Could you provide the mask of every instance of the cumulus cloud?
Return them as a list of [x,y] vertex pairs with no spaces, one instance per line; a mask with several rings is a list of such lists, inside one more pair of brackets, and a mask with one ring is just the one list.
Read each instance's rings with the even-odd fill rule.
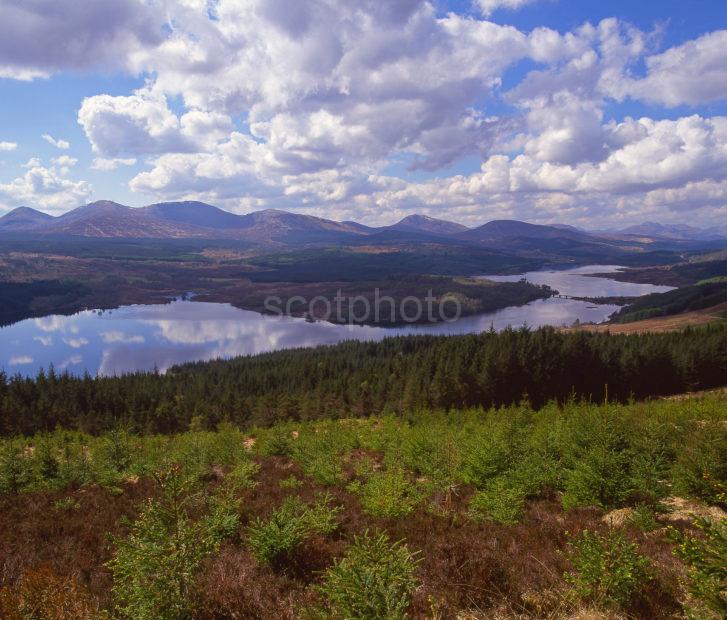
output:
[[17,149],[18,144],[14,142],[4,141],[0,141],[0,151],[12,151],[16,149]]
[[[91,0],[86,8],[58,13],[48,0],[25,3],[13,2],[9,20],[29,40],[76,41],[52,55],[18,41],[11,52],[0,41],[0,67],[7,66],[19,77],[100,66],[121,69],[144,78],[144,87],[120,96],[100,93],[83,100],[77,116],[96,156],[91,168],[105,171],[142,162],[146,165],[130,182],[130,189],[158,199],[197,198],[240,211],[269,206],[306,209],[324,216],[366,218],[373,222],[417,209],[474,222],[496,214],[535,219],[594,217],[609,212],[620,218],[632,210],[720,208],[724,145],[724,119],[708,117],[704,110],[677,120],[654,109],[650,118],[630,119],[613,112],[614,104],[636,99],[657,106],[698,105],[727,99],[727,31],[712,32],[664,51],[658,31],[644,32],[618,19],[607,19],[562,33],[542,26],[527,33],[489,20],[501,9],[516,10],[536,0],[475,0],[480,15],[443,14],[432,1],[258,0],[162,0]],[[58,160],[47,170],[37,161],[28,162],[28,175],[46,170],[47,184],[57,183],[57,205],[90,189],[69,178],[71,163]],[[477,173],[415,182],[385,174],[394,162],[404,178],[428,178],[465,160],[483,162]],[[528,73],[511,87],[509,69],[527,66]],[[105,22],[94,29],[103,4]],[[20,177],[10,184],[33,185]],[[87,36],[68,37],[70,30]]]
[[63,342],[68,346],[75,349],[81,348],[89,344],[89,340],[83,337],[77,338],[63,338]]
[[56,139],[52,136],[46,133],[41,136],[44,140],[53,146],[61,150],[66,150],[70,148],[70,142],[60,139]]
[[68,165],[53,165],[46,168],[38,158],[33,158],[25,164],[27,171],[22,175],[7,183],[0,183],[0,204],[6,208],[12,208],[24,205],[30,205],[46,211],[65,211],[87,201],[92,194],[92,189],[89,183],[83,180],[77,181],[67,177],[70,170]]
[[78,355],[74,355],[64,360],[58,364],[58,369],[63,371],[74,365],[79,365],[83,360],[82,356]]
[[59,166],[64,167],[71,167],[76,165],[79,159],[66,155],[61,155],[63,156],[56,157],[52,159],[52,163]]
[[55,0],[8,0],[3,3],[0,24],[0,78],[27,80],[46,76],[59,71],[91,69],[97,67],[105,69],[123,69],[133,64],[133,60],[140,50],[157,45],[162,39],[162,26],[166,21],[162,5],[138,0],[85,0],[81,2],[59,2]]
[[685,104],[695,105],[727,99],[727,30],[721,30],[701,36],[697,39],[669,49],[663,53],[650,56],[646,59],[647,75],[642,79],[628,81],[627,91],[631,96],[646,101],[673,107]]
[[474,223],[484,215],[477,205],[487,205],[487,217],[508,217],[514,214],[535,220],[552,221],[567,218],[591,223],[619,212],[634,217],[649,211],[696,209],[706,206],[727,206],[727,118],[719,117],[706,119],[696,115],[672,121],[655,121],[646,118],[606,124],[602,128],[604,135],[612,138],[606,155],[597,161],[584,161],[574,164],[543,161],[536,156],[523,153],[513,157],[494,155],[485,162],[478,173],[421,183],[412,183],[377,192],[367,199],[379,209],[406,209],[411,205],[426,208],[431,214],[448,207],[450,214],[459,212],[461,221]]
[[8,364],[9,366],[13,366],[24,365],[32,364],[34,360],[31,356],[23,355],[19,356],[14,356],[9,359]]
[[104,171],[111,171],[123,166],[131,166],[135,165],[137,161],[136,158],[95,158],[92,163],[91,168],[95,170]]
[[128,344],[140,344],[145,342],[144,336],[140,335],[128,335],[122,332],[114,330],[115,331],[101,332],[101,336],[104,343],[111,344],[115,343]]
[[[178,118],[169,108],[165,97],[151,94],[142,90],[130,96],[122,97],[99,95],[84,99],[78,114],[78,119],[90,141],[94,152],[112,158],[125,154],[147,154],[177,152],[195,152],[213,144],[222,137],[230,133],[231,122],[228,116],[213,112],[191,111]],[[125,160],[116,158],[116,162]]]
[[476,3],[482,14],[488,17],[495,11],[501,9],[516,10],[530,4],[534,4],[537,0],[476,0]]

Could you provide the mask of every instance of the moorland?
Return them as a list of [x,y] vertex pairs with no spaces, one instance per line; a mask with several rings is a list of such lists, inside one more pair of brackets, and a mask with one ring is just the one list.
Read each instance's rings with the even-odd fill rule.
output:
[[[237,618],[645,618],[723,618],[726,541],[727,401],[723,392],[700,397],[626,403],[572,399],[534,408],[525,400],[502,407],[411,408],[381,416],[331,406],[326,420],[303,419],[293,411],[271,424],[238,423],[239,405],[227,401],[215,426],[202,409],[190,418],[168,411],[181,434],[137,433],[133,424],[92,436],[72,422],[65,428],[0,439],[0,612],[3,618],[128,619]],[[20,393],[52,412],[63,394],[82,406],[83,394],[62,387],[66,380],[41,378],[4,391],[3,402],[21,416]],[[88,391],[121,397],[123,384],[85,383]],[[197,373],[212,380],[220,371],[213,366]],[[103,415],[102,401],[95,400],[98,415]]]
[[[199,202],[163,203],[142,208],[132,208],[101,200],[55,218],[27,208],[19,208],[0,219],[0,325],[52,313],[69,314],[85,308],[107,309],[129,304],[158,303],[193,292],[198,300],[230,303],[242,309],[266,312],[265,297],[279,296],[283,308],[291,298],[342,295],[349,300],[361,295],[369,299],[375,290],[394,299],[397,309],[406,297],[425,298],[431,290],[438,303],[456,299],[464,316],[514,306],[549,296],[554,292],[525,283],[497,283],[471,279],[475,276],[521,273],[546,267],[559,268],[590,264],[617,264],[631,267],[613,278],[686,287],[726,275],[722,252],[727,240],[706,233],[687,239],[618,231],[592,233],[566,226],[544,226],[515,221],[493,221],[474,228],[423,216],[410,216],[391,226],[375,227],[271,210],[239,216]],[[654,316],[638,309],[621,313],[619,320]],[[293,315],[324,318],[304,308],[290,311]],[[627,303],[632,300],[592,299],[591,303]],[[403,321],[399,312],[384,321],[392,326]],[[360,322],[379,323],[371,315]],[[346,323],[352,316],[336,317]]]
[[[285,351],[109,377],[77,376],[50,368],[34,377],[0,373],[0,616],[4,618],[169,620],[241,618],[623,619],[722,618],[727,611],[725,592],[727,541],[727,324],[718,311],[725,303],[724,240],[690,231],[690,239],[649,236],[649,230],[592,234],[569,227],[493,221],[476,228],[416,216],[382,229],[276,212],[236,216],[199,203],[168,203],[137,210],[98,202],[55,219],[24,208],[0,219],[0,322],[135,303],[161,303],[184,294],[263,311],[266,296],[362,295],[376,289],[397,299],[433,293],[439,300],[456,298],[467,315],[524,303],[556,293],[526,282],[494,282],[475,277],[590,264],[620,264],[628,268],[608,277],[676,286],[676,290],[635,299],[588,299],[590,303],[626,304],[603,330],[524,329],[449,337],[417,336]],[[670,321],[665,333],[647,333],[658,322]],[[645,327],[630,334],[610,333],[632,325]],[[697,313],[699,327],[681,328]]]

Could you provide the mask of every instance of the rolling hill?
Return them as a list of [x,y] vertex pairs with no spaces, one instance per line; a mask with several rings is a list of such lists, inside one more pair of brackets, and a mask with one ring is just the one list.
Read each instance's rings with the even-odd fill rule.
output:
[[463,256],[478,249],[494,251],[501,255],[552,263],[616,262],[629,265],[658,249],[673,255],[679,244],[696,243],[692,241],[662,239],[658,242],[635,235],[594,234],[567,225],[540,225],[514,220],[494,220],[472,229],[460,224],[423,215],[409,215],[391,226],[373,227],[350,221],[340,222],[304,214],[269,209],[239,215],[199,201],[166,202],[135,208],[104,200],[73,209],[57,218],[24,206],[0,217],[0,233],[31,240],[52,236],[56,239],[155,239],[211,241],[227,243],[242,242],[266,251],[284,251],[312,247],[372,247],[377,251],[431,253],[441,255],[444,250]]
[[28,207],[23,206],[15,209],[8,213],[0,219],[0,231],[27,231],[39,228],[53,220],[53,216],[44,213]]
[[404,218],[395,224],[387,227],[388,230],[399,231],[424,233],[428,234],[446,236],[453,236],[468,230],[468,228],[460,224],[423,215],[414,214]]

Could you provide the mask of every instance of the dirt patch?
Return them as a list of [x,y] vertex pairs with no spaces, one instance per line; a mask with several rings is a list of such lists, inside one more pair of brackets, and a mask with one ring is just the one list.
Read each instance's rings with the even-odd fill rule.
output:
[[717,521],[727,518],[727,512],[716,506],[710,506],[691,500],[679,497],[669,497],[662,502],[666,507],[668,511],[663,518],[668,521],[692,521],[696,517]]

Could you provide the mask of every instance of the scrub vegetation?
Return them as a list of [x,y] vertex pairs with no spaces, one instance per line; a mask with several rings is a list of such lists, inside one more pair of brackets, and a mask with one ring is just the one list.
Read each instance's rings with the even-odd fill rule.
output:
[[686,612],[700,618],[720,618],[724,612],[725,509],[727,505],[727,398],[718,393],[694,398],[626,403],[551,402],[536,410],[525,401],[507,407],[409,411],[404,414],[329,420],[281,420],[271,425],[241,427],[226,421],[207,431],[193,418],[190,430],[175,434],[140,434],[121,429],[96,435],[67,429],[0,440],[0,615],[5,618],[548,618],[591,617],[682,618]]

